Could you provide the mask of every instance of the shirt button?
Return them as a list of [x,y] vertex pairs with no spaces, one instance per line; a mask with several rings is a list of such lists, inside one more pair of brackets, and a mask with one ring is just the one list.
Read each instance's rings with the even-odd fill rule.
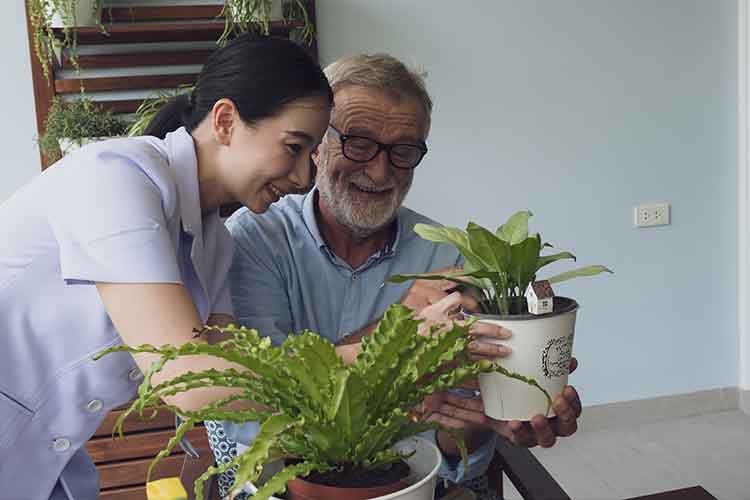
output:
[[97,412],[101,410],[103,406],[103,402],[101,400],[95,399],[93,400],[92,400],[87,404],[86,408],[89,412],[93,413]]
[[352,280],[356,280],[357,278],[357,274],[352,274],[351,278]]
[[53,447],[54,451],[59,452],[63,452],[67,451],[70,447],[71,444],[69,440],[65,438],[58,438],[53,441]]
[[131,381],[135,381],[139,380],[142,376],[140,369],[136,368],[133,369],[129,371],[128,377]]

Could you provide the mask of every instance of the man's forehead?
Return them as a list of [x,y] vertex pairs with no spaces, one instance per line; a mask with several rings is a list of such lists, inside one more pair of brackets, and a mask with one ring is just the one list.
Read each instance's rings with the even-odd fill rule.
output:
[[337,90],[334,96],[334,103],[333,116],[340,120],[352,121],[379,119],[395,119],[404,124],[411,122],[415,126],[423,130],[425,121],[425,113],[421,103],[416,97],[408,96],[395,92],[374,87],[354,86],[348,86]]

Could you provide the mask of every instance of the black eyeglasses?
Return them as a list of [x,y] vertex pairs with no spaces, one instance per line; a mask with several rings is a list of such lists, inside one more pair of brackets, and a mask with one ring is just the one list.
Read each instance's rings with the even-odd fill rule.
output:
[[363,163],[373,160],[383,149],[387,152],[390,163],[394,166],[401,169],[414,169],[421,161],[428,150],[425,145],[405,144],[384,144],[367,137],[354,135],[344,134],[334,127],[333,125],[329,124],[329,128],[337,134],[342,146],[342,152],[344,156],[351,161]]

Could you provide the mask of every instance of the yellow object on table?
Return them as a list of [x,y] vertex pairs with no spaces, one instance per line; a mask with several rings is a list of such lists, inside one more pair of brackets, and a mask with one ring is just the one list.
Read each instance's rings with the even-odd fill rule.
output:
[[146,484],[147,500],[187,500],[188,495],[179,478],[175,477],[172,477],[149,482]]

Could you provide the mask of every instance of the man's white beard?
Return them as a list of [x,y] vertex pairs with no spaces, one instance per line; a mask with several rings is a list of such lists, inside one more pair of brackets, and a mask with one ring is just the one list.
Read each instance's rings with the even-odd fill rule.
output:
[[[413,178],[411,176],[406,185],[401,187],[394,178],[388,186],[375,186],[363,171],[359,171],[339,179],[338,183],[334,183],[324,170],[318,173],[317,188],[323,201],[336,220],[351,231],[356,237],[365,239],[391,223],[408,192]],[[388,196],[376,201],[367,199],[368,195],[363,194],[352,184],[377,191],[390,189]]]

